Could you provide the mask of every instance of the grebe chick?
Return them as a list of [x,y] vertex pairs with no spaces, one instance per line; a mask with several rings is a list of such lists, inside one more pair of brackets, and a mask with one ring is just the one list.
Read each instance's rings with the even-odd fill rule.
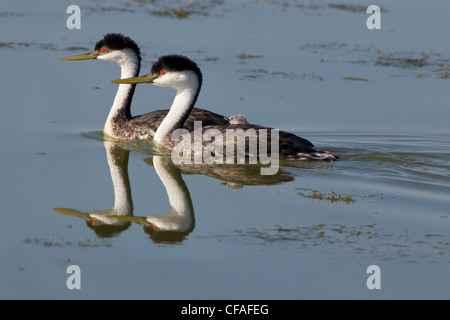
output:
[[232,124],[244,124],[248,123],[246,117],[244,115],[240,114],[236,114],[229,117],[228,118],[229,123]]
[[[161,145],[167,149],[172,150],[178,145],[179,141],[173,141],[171,138],[174,131],[182,128],[197,100],[202,84],[203,76],[197,64],[185,56],[179,55],[170,55],[161,57],[152,65],[150,73],[144,76],[126,79],[111,81],[113,83],[126,84],[149,83],[157,86],[174,88],[177,92],[169,112],[158,128],[154,136],[154,141]],[[316,150],[313,144],[307,140],[285,131],[279,131],[279,159],[302,160],[334,160],[339,158],[330,152]],[[222,137],[226,138],[226,133],[227,129],[243,129],[249,132],[251,128],[259,143],[261,142],[259,135],[260,129],[265,129],[268,135],[271,134],[272,128],[246,123],[242,124],[228,124],[217,124],[202,126],[203,133],[209,129],[213,129],[222,133]],[[267,141],[267,148],[270,153],[272,142]],[[190,131],[191,139],[195,139],[196,135],[194,131]],[[209,145],[202,140],[203,151]],[[191,149],[192,156],[196,150]],[[222,152],[225,156],[226,151]]]
[[[135,89],[135,84],[121,84],[118,88],[114,101],[104,126],[103,132],[111,137],[122,140],[152,139],[157,129],[169,111],[168,109],[164,110],[158,110],[141,115],[135,116],[131,116],[131,105]],[[104,38],[96,43],[94,50],[89,53],[60,59],[61,60],[79,60],[94,59],[113,62],[119,65],[121,69],[121,78],[138,77],[141,65],[141,57],[140,50],[137,44],[130,38],[118,33],[109,33],[104,36]],[[204,125],[215,124],[229,124],[228,119],[221,115],[204,109],[194,108],[182,126],[190,131],[193,130],[194,121],[202,121]]]

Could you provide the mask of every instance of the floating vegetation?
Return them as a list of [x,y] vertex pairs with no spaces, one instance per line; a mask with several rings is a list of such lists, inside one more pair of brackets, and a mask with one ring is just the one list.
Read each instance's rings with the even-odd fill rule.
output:
[[257,69],[259,70],[252,69],[251,70],[247,70],[245,75],[244,76],[245,78],[250,79],[254,79],[262,77],[264,75],[268,74],[268,71],[263,69]]
[[174,17],[179,19],[183,19],[188,17],[190,13],[189,11],[182,9],[176,9],[158,10],[154,10],[148,9],[147,12],[152,15],[156,15],[161,17],[165,17],[169,16],[170,17]]
[[[345,4],[345,3],[340,4],[338,3],[334,4],[318,3],[318,1],[309,1],[309,3],[298,3],[298,0],[259,0],[254,2],[257,3],[265,2],[280,6],[284,8],[288,8],[292,7],[296,8],[313,10],[316,11],[320,10],[321,11],[328,9],[335,9],[344,11],[352,13],[359,13],[363,12],[366,13],[369,4],[365,5]],[[388,11],[381,8],[382,12],[388,12]]]
[[386,56],[379,56],[376,61],[375,65],[389,66],[404,67],[418,67],[418,68],[422,67],[426,65],[426,62],[430,55],[424,54],[422,52],[421,57],[417,58],[401,57],[396,57],[395,55],[391,54],[390,54]]
[[216,61],[220,58],[216,57],[208,57],[203,60],[205,61],[209,61],[218,62]]
[[88,9],[87,15],[91,14],[92,13],[97,13],[116,12],[127,12],[132,13],[136,11],[119,6],[115,7],[111,6],[105,7],[107,6],[97,6],[95,7],[86,8]]
[[[438,76],[441,79],[449,79],[450,77],[450,68],[448,68],[446,64],[442,64],[438,67],[439,68],[434,70],[434,71]],[[419,78],[422,75],[418,75]]]
[[112,247],[112,242],[107,239],[102,239],[104,240],[100,242],[96,240],[92,240],[88,239],[87,240],[83,239],[80,239],[78,243],[78,246],[82,248],[91,247]]
[[70,51],[89,51],[90,49],[86,47],[72,46],[73,47],[68,47],[63,50]]
[[[271,228],[259,230],[255,228],[249,228],[245,230],[235,230],[235,234],[241,239],[247,239],[248,244],[254,245],[255,243],[249,240],[256,240],[265,246],[270,245],[274,246],[279,245],[283,248],[287,245],[296,246],[299,250],[316,248],[331,254],[337,254],[342,257],[343,253],[360,255],[365,254],[373,258],[389,261],[400,259],[405,259],[409,262],[434,262],[438,259],[444,259],[450,263],[450,242],[440,239],[444,236],[437,234],[426,234],[425,239],[418,235],[416,239],[406,232],[395,234],[385,233],[374,224],[368,224],[356,226],[351,226],[340,224],[326,224],[320,223],[305,227],[285,227],[278,225]],[[221,239],[225,236],[221,235],[216,237]]]
[[440,234],[425,234],[426,239],[427,238],[434,237],[444,237]]
[[53,237],[49,238],[33,238],[35,239],[28,238],[22,241],[27,244],[32,244],[39,245],[45,247],[54,247],[65,246],[69,246],[73,245],[69,242],[64,240],[59,240]]
[[184,19],[188,18],[193,15],[201,15],[206,16],[211,14],[213,8],[224,3],[225,2],[221,0],[199,1],[193,1],[189,2],[179,1],[172,1],[168,7],[167,1],[147,0],[135,0],[133,1],[138,2],[141,6],[145,5],[147,6],[151,4],[152,8],[146,11],[151,15],[162,17],[167,17],[179,19]]
[[364,225],[356,227],[350,227],[339,224],[318,224],[307,227],[286,228],[279,225],[269,229],[259,230],[252,228],[245,232],[241,231],[234,231],[242,237],[248,237],[261,240],[265,243],[290,242],[300,244],[300,248],[306,248],[310,246],[335,245],[348,245],[362,240],[378,238],[384,237],[376,230],[372,224]]
[[244,78],[252,80],[259,78],[264,78],[262,77],[269,78],[277,77],[290,78],[294,78],[305,79],[307,78],[312,79],[316,79],[322,81],[324,78],[313,73],[306,73],[298,74],[291,72],[289,73],[281,71],[270,71],[261,68],[257,69],[240,69],[236,71],[244,73]]
[[[308,51],[321,57],[319,62],[334,63],[340,63],[345,62],[355,64],[372,64],[375,66],[389,67],[401,70],[407,72],[413,72],[413,76],[419,78],[434,77],[442,79],[450,79],[450,68],[448,64],[449,58],[443,54],[434,52],[385,52],[373,46],[362,47],[358,45],[350,45],[346,43],[330,42],[324,43],[307,44],[298,48],[302,51]],[[355,77],[346,77],[345,80],[351,80],[368,81],[366,79]]]
[[339,42],[330,42],[326,43],[309,43],[298,48],[301,51],[307,51],[317,55],[320,57],[320,62],[337,63],[345,62],[355,64],[364,64],[373,63],[373,58],[370,56],[383,54],[381,50],[374,46],[369,46],[351,45],[347,43]]
[[415,70],[420,70],[422,71],[415,76],[419,78],[429,77],[431,75],[441,79],[448,79],[450,76],[450,69],[448,65],[448,58],[444,57],[438,53],[425,53],[415,54],[415,57],[411,57],[412,54],[396,53],[390,53],[392,54],[381,55],[376,59],[375,65],[408,69]]
[[22,13],[6,12],[0,12],[0,18],[3,17],[17,17],[25,15]]
[[[328,4],[328,5],[330,8],[342,10],[356,13],[357,12],[363,12],[365,13],[367,9],[367,6],[358,5],[350,4]],[[384,9],[383,11],[385,11]]]
[[8,48],[15,49],[19,47],[30,47],[39,48],[47,50],[56,50],[56,46],[53,44],[44,43],[26,42],[15,42],[9,41],[11,42],[0,42],[0,48]]
[[365,78],[353,77],[343,77],[342,79],[346,80],[359,81],[367,81],[369,80]]
[[[71,246],[75,245],[70,241],[62,239],[56,239],[54,236],[49,238],[27,238],[23,240],[24,243],[37,245],[45,247],[56,247]],[[103,239],[100,241],[96,239],[94,240],[86,239],[80,239],[77,244],[80,248],[93,247],[112,247],[112,242],[108,239]]]
[[250,59],[260,58],[264,57],[260,55],[255,55],[242,53],[241,54],[236,56],[237,58],[242,59]]
[[370,194],[366,197],[370,198],[374,198],[379,197],[380,199],[384,199],[384,197],[382,193],[377,193],[379,194]]
[[332,191],[329,193],[324,194],[320,192],[315,190],[305,189],[306,192],[299,192],[300,195],[306,198],[312,199],[329,201],[330,203],[334,203],[343,202],[347,204],[350,204],[355,202],[356,200],[351,196],[347,194],[343,195],[336,193]]

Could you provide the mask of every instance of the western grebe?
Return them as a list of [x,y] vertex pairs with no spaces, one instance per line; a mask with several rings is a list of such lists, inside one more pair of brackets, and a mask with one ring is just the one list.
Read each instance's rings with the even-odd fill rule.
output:
[[[135,89],[135,85],[125,84],[121,84],[118,88],[114,101],[106,121],[103,132],[112,137],[123,140],[152,139],[158,127],[169,111],[168,109],[154,111],[143,115],[131,116],[131,105],[133,96]],[[140,49],[136,43],[130,38],[118,33],[109,33],[104,36],[104,38],[96,43],[94,50],[89,53],[60,59],[61,60],[79,60],[94,59],[113,62],[117,64],[121,67],[121,78],[137,77],[140,71],[141,61]],[[194,108],[189,116],[184,123],[184,127],[190,131],[193,130],[194,121],[202,121],[204,125],[213,124],[225,124],[229,123],[227,118],[218,114],[204,109]]]
[[[202,84],[202,74],[197,64],[185,56],[177,55],[161,56],[152,66],[150,73],[144,76],[112,81],[112,83],[125,84],[150,83],[158,86],[174,88],[177,92],[169,112],[158,128],[154,136],[154,141],[161,145],[166,149],[173,150],[177,145],[179,141],[172,141],[172,133],[177,129],[182,128],[197,100]],[[279,144],[279,159],[306,160],[334,160],[339,158],[330,152],[316,150],[313,144],[307,140],[285,131],[278,131],[279,135],[278,146]],[[264,128],[269,135],[273,128],[246,123],[234,124],[226,123],[228,124],[221,124],[207,125],[202,127],[203,132],[209,129],[213,129],[220,132],[225,132],[229,129],[242,129],[246,131],[253,129],[254,134],[257,134],[257,141],[261,142],[260,130]],[[267,148],[270,152],[272,141],[267,142]],[[190,135],[195,139],[195,131],[190,131]],[[202,139],[202,144],[203,150],[207,146]],[[191,151],[194,155],[195,151]]]

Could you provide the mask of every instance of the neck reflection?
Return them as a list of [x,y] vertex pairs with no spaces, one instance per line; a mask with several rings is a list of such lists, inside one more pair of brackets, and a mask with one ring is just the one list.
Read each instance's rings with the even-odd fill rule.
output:
[[181,242],[194,228],[195,222],[192,201],[187,187],[182,178],[180,169],[176,167],[168,157],[156,155],[153,158],[153,165],[167,192],[171,211],[161,215],[134,216],[134,209],[128,171],[128,164],[130,151],[121,147],[122,143],[117,141],[103,140],[114,191],[114,205],[110,209],[85,212],[70,208],[53,208],[56,212],[81,218],[85,221],[87,226],[95,231],[96,235],[102,238],[108,238],[117,236],[128,228],[133,222],[141,225],[150,238],[156,242]]

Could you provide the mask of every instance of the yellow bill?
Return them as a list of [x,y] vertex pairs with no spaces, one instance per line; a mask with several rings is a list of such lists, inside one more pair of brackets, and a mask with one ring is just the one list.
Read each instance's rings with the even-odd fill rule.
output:
[[152,83],[157,77],[147,75],[145,76],[131,78],[127,78],[118,80],[111,81],[111,83],[124,84],[129,84],[148,83]]
[[68,61],[75,60],[79,60],[96,59],[99,55],[99,54],[95,52],[91,52],[86,54],[81,55],[71,56],[72,57],[61,58],[60,60]]

